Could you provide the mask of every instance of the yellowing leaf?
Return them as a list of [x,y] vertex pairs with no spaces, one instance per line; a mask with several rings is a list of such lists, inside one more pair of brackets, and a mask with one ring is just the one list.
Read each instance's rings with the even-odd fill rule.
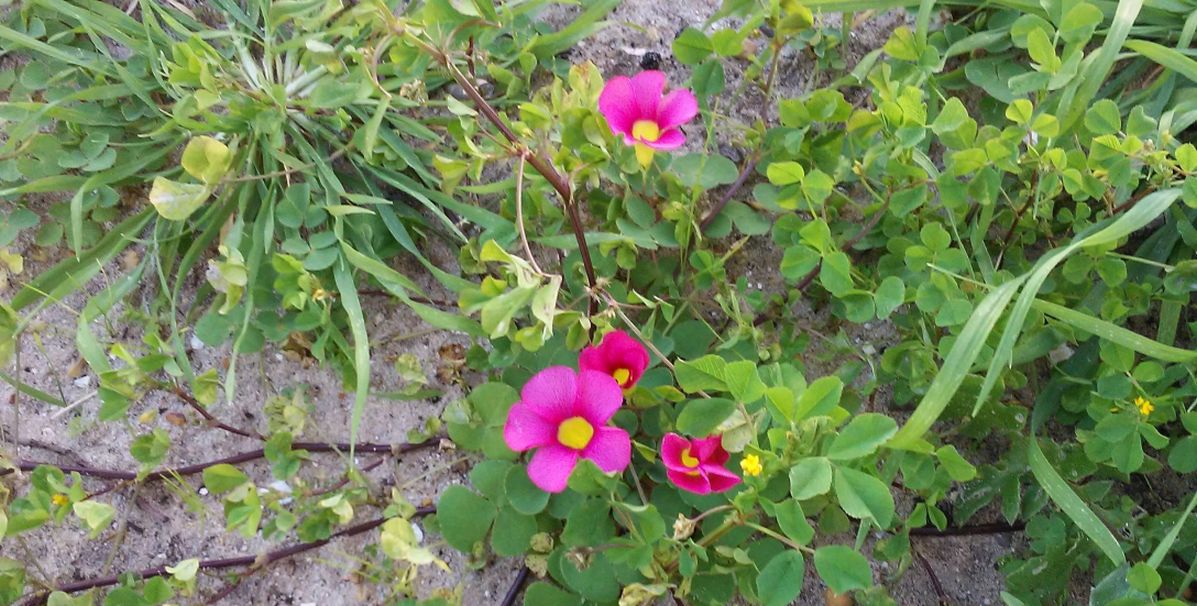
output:
[[209,136],[199,136],[191,139],[183,152],[181,162],[183,169],[191,176],[210,185],[214,184],[227,172],[232,160],[232,154],[225,144]]
[[163,177],[158,177],[154,180],[149,196],[149,201],[163,218],[174,221],[181,221],[186,219],[199,208],[208,197],[209,191],[204,185],[179,183]]

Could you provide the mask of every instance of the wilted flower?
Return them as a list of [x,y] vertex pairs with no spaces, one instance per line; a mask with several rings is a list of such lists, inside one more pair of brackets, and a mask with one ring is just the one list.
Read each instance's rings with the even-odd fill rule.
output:
[[613,377],[622,389],[631,388],[639,379],[649,364],[649,355],[643,345],[622,331],[616,330],[606,334],[598,346],[586,346],[579,355],[579,368],[583,370],[593,370],[607,374]]
[[613,78],[607,82],[599,98],[599,108],[613,133],[622,136],[626,144],[634,146],[637,158],[643,168],[650,164],[655,150],[666,151],[676,149],[684,143],[685,137],[678,127],[694,118],[698,111],[697,101],[692,91],[680,89],[665,93],[665,75],[659,71],[644,71],[631,78],[620,76]]
[[720,436],[712,436],[701,439],[689,440],[675,433],[669,433],[664,436],[661,447],[661,457],[666,469],[668,478],[676,485],[684,490],[698,494],[727,491],[740,483],[741,479],[723,466],[729,458],[728,452],[722,448]]
[[523,387],[520,400],[510,410],[504,429],[504,440],[513,451],[536,449],[528,465],[528,475],[534,484],[547,492],[561,492],[566,486],[570,475],[580,458],[590,459],[604,472],[618,472],[626,468],[630,461],[631,447],[630,437],[623,429],[606,425],[622,403],[622,393],[616,381],[610,375],[585,369],[579,373],[568,367],[559,366],[545,369],[533,376]]

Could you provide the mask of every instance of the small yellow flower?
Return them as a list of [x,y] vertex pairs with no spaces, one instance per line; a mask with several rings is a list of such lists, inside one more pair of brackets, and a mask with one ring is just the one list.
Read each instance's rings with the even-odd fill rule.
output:
[[57,493],[51,496],[51,500],[52,504],[56,506],[64,506],[68,504],[71,500],[65,494]]
[[1140,414],[1144,417],[1146,417],[1150,415],[1154,409],[1154,406],[1151,401],[1139,395],[1134,402],[1135,405],[1138,409]]
[[319,287],[317,287],[312,295],[313,300],[317,302],[321,302],[335,298],[335,294],[331,292]]
[[740,465],[743,472],[746,476],[759,476],[763,470],[763,466],[758,456],[754,454],[748,454],[741,460]]

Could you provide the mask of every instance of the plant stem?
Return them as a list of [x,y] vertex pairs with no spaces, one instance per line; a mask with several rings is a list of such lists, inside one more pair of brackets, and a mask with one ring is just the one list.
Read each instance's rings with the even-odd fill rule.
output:
[[[383,524],[387,518],[378,518],[343,529],[333,534],[327,538],[306,543],[302,543],[256,555],[200,560],[199,570],[212,570],[248,567],[253,569],[315,549],[322,547],[335,539],[358,535],[369,531]],[[68,583],[57,587],[56,591],[73,593],[99,587],[111,586],[120,582],[120,575],[113,575]],[[168,575],[165,564],[132,573],[138,578],[145,579]],[[22,606],[32,606],[45,603],[49,592],[41,591],[30,596],[22,602]],[[420,517],[435,513],[435,507],[425,507],[417,510],[412,517]]]
[[[348,452],[352,447],[358,452],[401,454],[434,445],[437,440],[431,439],[418,444],[403,443],[399,444],[358,443],[353,445],[346,443],[294,442],[291,448],[313,452]],[[238,464],[265,458],[265,450],[260,448],[209,461],[175,468],[161,469],[149,472],[143,479],[149,481],[161,480],[166,478],[199,474],[209,467],[220,464]],[[53,463],[25,460],[18,460],[15,466],[22,471],[31,471],[42,465],[54,466],[67,473],[74,472],[91,477],[118,480],[135,481],[139,478],[139,473],[120,470],[101,469],[76,465],[57,465]],[[0,470],[0,477],[14,473],[12,468]]]
[[513,582],[506,593],[500,605],[501,606],[513,606],[520,593],[523,586],[527,580],[530,571],[527,566],[522,566]]
[[737,178],[729,187],[723,195],[707,215],[700,223],[700,230],[705,230],[714,219],[719,215],[734,196],[743,186],[759,161],[759,157],[754,156],[745,165]]

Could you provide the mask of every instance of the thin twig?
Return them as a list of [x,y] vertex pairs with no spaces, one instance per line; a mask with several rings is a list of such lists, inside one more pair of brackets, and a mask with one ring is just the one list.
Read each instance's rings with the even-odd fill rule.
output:
[[530,571],[527,566],[522,566],[516,577],[506,593],[499,606],[513,606],[518,596],[529,575]]
[[723,195],[707,215],[700,223],[700,230],[705,230],[715,218],[719,215],[734,196],[743,186],[757,165],[759,158],[754,156],[750,161],[746,163],[737,178],[729,187]]
[[942,586],[938,578],[930,564],[920,552],[915,549],[911,549],[912,553],[919,562],[929,576],[934,590],[937,596],[939,602],[939,606],[950,606],[950,603]]
[[231,426],[214,417],[197,399],[178,386],[174,386],[170,391],[177,397],[188,405],[199,414],[208,422],[209,426],[214,427],[239,436],[259,440],[265,440],[266,438],[256,431],[250,431]]
[[[213,570],[248,567],[253,569],[315,549],[322,547],[335,539],[354,536],[367,532],[383,524],[387,518],[378,518],[340,530],[325,539],[298,544],[256,555],[200,560],[199,570]],[[120,582],[120,575],[113,575],[68,583],[57,587],[56,591],[74,593],[94,588],[114,585]],[[146,579],[168,575],[165,564],[132,573],[136,578]],[[42,591],[29,596],[22,602],[22,606],[31,606],[44,603],[50,592]],[[420,517],[435,513],[435,507],[418,508],[412,517]]]
[[521,243],[523,247],[528,260],[536,272],[543,275],[545,273],[539,266],[533,254],[529,244],[524,223],[522,198],[523,184],[527,154],[519,154],[519,161],[517,167],[515,186],[515,198],[516,224]]
[[[209,467],[220,464],[238,464],[265,458],[265,450],[260,448],[209,461],[175,468],[162,469],[149,472],[143,479],[149,481],[199,474]],[[98,478],[133,481],[138,479],[138,473],[128,471],[103,469],[74,465],[58,465],[48,462],[32,461],[21,459],[15,465],[20,471],[31,471],[42,465],[54,466],[67,473],[76,472],[86,476]],[[431,439],[418,444],[405,443],[397,444],[358,443],[354,445],[355,453],[389,453],[400,454],[435,445],[439,440]],[[313,452],[349,452],[351,444],[346,443],[294,442],[291,448]],[[0,477],[13,473],[12,468],[0,470]]]
[[908,532],[911,536],[934,537],[962,536],[1012,533],[1024,531],[1025,523],[1020,521],[1014,524],[994,523],[982,524],[960,527],[950,527],[942,530],[932,527],[913,528]]

